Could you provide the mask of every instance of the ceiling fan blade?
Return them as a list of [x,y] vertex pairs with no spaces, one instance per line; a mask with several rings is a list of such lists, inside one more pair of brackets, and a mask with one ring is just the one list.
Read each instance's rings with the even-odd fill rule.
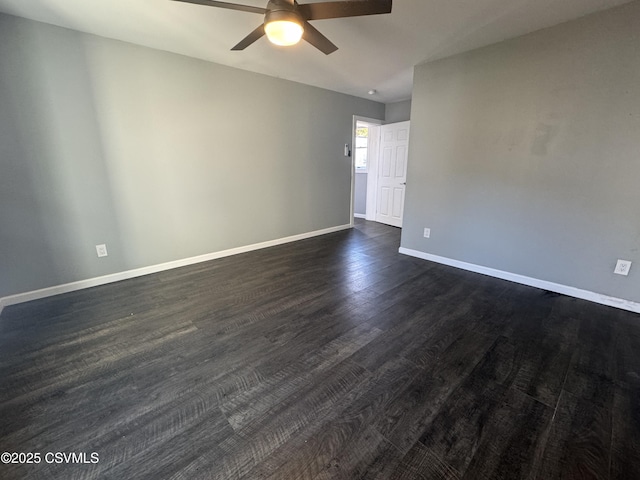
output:
[[330,40],[317,30],[317,29],[307,22],[305,22],[304,27],[303,39],[327,55],[331,54],[338,49]]
[[392,0],[348,0],[346,1],[324,2],[298,5],[298,10],[305,20],[315,20],[337,18],[359,16],[390,13],[392,9]]
[[267,9],[256,7],[243,5],[224,2],[212,0],[173,0],[176,1],[202,5],[229,9],[248,12],[252,13],[265,14]]
[[252,44],[265,35],[264,24],[262,24],[253,31],[248,35],[241,41],[230,50],[235,51],[243,50],[247,47]]

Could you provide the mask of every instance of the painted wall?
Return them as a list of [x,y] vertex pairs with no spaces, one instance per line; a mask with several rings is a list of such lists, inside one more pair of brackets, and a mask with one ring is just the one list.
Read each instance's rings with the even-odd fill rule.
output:
[[[640,1],[462,55],[416,67],[412,103],[412,130],[402,247],[629,300],[640,302],[640,92]],[[612,274],[618,258],[635,261],[628,278]],[[423,227],[431,227],[431,239],[422,237]]]
[[[27,291],[337,226],[350,223],[351,160],[343,156],[344,143],[351,143],[353,114],[382,119],[385,110],[382,104],[180,56],[0,14],[0,297]],[[110,256],[98,260],[94,245],[106,242]]]
[[366,214],[367,181],[367,173],[356,173],[355,175],[354,198],[355,196],[354,209],[354,213],[364,215]]
[[400,122],[407,121],[411,119],[411,107],[412,103],[411,99],[409,100],[394,103],[390,103],[385,105],[385,123],[395,123]]

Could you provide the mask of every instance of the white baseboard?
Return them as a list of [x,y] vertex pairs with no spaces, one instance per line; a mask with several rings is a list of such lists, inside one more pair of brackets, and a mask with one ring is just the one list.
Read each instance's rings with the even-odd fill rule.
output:
[[550,291],[612,307],[637,313],[640,313],[640,303],[617,298],[581,289],[521,275],[456,260],[427,253],[411,249],[400,247],[399,253],[477,273],[517,283]]
[[366,219],[366,215],[364,214],[354,213],[354,217],[357,218]]
[[25,302],[92,287],[129,279],[208,261],[270,247],[314,237],[352,228],[351,224],[343,225],[254,244],[216,252],[131,270],[54,286],[0,298],[0,314],[4,307]]

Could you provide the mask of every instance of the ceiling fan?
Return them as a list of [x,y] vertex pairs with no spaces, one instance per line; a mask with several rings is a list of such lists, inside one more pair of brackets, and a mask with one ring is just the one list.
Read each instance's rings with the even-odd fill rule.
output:
[[183,2],[255,13],[264,14],[264,22],[230,50],[243,50],[266,34],[269,40],[276,45],[287,46],[294,45],[303,39],[327,55],[339,49],[313,26],[308,22],[314,20],[349,17],[390,13],[392,9],[392,0],[350,0],[313,3],[299,5],[296,0],[269,0],[266,8],[249,6],[212,0],[174,0]]

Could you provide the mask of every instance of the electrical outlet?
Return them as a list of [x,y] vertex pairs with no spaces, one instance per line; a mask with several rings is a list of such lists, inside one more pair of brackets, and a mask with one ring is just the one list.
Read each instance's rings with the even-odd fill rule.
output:
[[424,238],[430,238],[430,228],[424,228],[424,232],[423,234]]
[[620,258],[617,262],[614,272],[616,274],[627,276],[629,272],[632,262],[630,261],[624,260],[620,260]]
[[96,245],[96,250],[98,258],[99,257],[104,257],[108,256],[107,248],[105,244],[100,244],[102,245]]

